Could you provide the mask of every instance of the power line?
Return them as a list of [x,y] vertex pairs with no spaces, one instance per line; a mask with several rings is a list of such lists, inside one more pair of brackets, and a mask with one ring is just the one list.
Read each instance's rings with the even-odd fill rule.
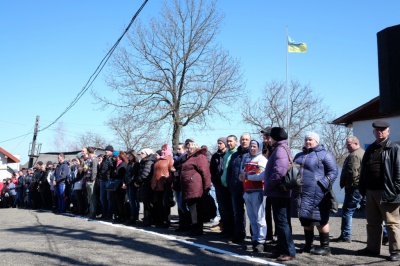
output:
[[136,18],[144,7],[148,1],[149,0],[145,0],[141,6],[135,14],[126,28],[122,34],[116,42],[101,61],[100,63],[85,85],[82,89],[77,95],[74,99],[64,111],[52,122],[50,124],[39,130],[39,132],[47,129],[54,124],[73,107],[79,100],[87,91],[91,86],[106,64],[118,45],[133,23]]

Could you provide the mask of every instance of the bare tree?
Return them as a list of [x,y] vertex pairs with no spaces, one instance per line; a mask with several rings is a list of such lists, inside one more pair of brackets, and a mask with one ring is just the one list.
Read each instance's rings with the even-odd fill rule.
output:
[[258,132],[263,128],[267,126],[276,126],[285,128],[289,136],[289,144],[291,148],[298,149],[302,148],[304,141],[303,137],[306,131],[318,131],[323,123],[328,120],[326,118],[328,110],[322,103],[322,99],[312,91],[310,85],[302,85],[298,82],[292,80],[288,86],[288,92],[284,82],[278,82],[274,81],[266,85],[263,91],[259,93],[262,96],[255,100],[247,99],[242,110],[242,115],[244,122],[253,126]]
[[66,132],[66,130],[63,122],[58,122],[56,128],[54,129],[55,133],[55,135],[53,141],[53,145],[56,152],[61,152],[72,151],[71,145],[69,141],[67,140],[65,132]]
[[83,147],[89,147],[89,146],[97,148],[103,148],[110,142],[106,140],[103,136],[96,132],[90,131],[88,131],[83,133],[79,134],[77,138],[75,138],[76,141],[72,144],[71,148],[74,150],[79,150]]
[[92,92],[104,107],[113,107],[120,113],[125,115],[131,110],[131,120],[141,119],[144,124],[149,125],[162,123],[172,128],[172,142],[175,149],[178,145],[182,129],[187,125],[207,126],[210,118],[215,115],[224,117],[221,111],[221,105],[229,106],[238,99],[241,94],[243,84],[240,63],[232,58],[216,41],[216,37],[219,31],[223,16],[219,14],[215,1],[195,0],[173,0],[164,2],[162,11],[158,16],[150,20],[148,27],[139,22],[134,30],[128,34],[128,41],[126,47],[121,48],[114,54],[110,72],[107,78],[107,82],[117,99]]
[[109,119],[107,123],[110,128],[115,132],[116,136],[115,142],[117,146],[126,149],[131,149],[138,150],[142,148],[148,148],[151,142],[151,146],[161,148],[162,144],[159,137],[159,125],[156,123],[150,124],[146,122],[147,116],[134,116],[132,113],[128,112],[124,115],[120,114],[113,118]]
[[[345,126],[336,125],[328,123],[324,123],[321,132],[321,136],[322,142],[327,150],[332,153],[335,158],[338,165],[342,166],[346,157],[348,153],[345,145],[347,137],[352,134],[352,128],[344,127]],[[332,121],[333,119],[328,120]]]

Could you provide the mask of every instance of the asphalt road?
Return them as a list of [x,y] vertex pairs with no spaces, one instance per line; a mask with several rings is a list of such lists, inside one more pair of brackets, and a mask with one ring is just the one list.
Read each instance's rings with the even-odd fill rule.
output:
[[[14,209],[0,209],[0,265],[7,265],[174,265],[280,265],[275,260],[266,258],[265,253],[252,253],[243,249],[243,245],[235,245],[218,236],[218,234],[207,229],[212,224],[206,224],[205,235],[194,238],[187,237],[184,233],[174,233],[175,225],[169,229],[130,227],[99,221],[92,221],[85,218],[66,215],[56,215],[50,212],[44,212],[36,210]],[[331,243],[332,251],[332,256],[318,256],[307,254],[298,254],[291,265],[398,265],[399,263],[386,261],[385,257],[389,255],[387,246],[383,246],[381,256],[376,258],[356,256],[356,250],[365,247],[366,236],[365,221],[360,211],[353,221],[353,243]],[[303,230],[297,218],[292,218],[293,231],[297,251],[303,247]],[[331,238],[338,237],[340,230],[340,213],[331,217]],[[313,244],[319,244],[317,239]],[[249,237],[246,241],[250,243]]]

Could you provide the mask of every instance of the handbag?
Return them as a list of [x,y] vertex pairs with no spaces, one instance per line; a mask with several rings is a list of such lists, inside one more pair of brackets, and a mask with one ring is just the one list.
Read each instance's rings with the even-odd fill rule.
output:
[[121,180],[117,179],[111,179],[113,180],[109,180],[107,186],[106,185],[106,190],[111,191],[115,191],[121,184]]
[[330,212],[335,213],[339,212],[338,211],[338,202],[335,194],[333,190],[332,189],[332,185],[333,185],[329,176],[327,176],[327,178],[329,181],[330,185],[329,185],[327,193],[325,194],[325,198],[327,202],[327,204],[329,208]]
[[200,202],[201,206],[202,218],[203,221],[201,222],[210,222],[210,220],[215,218],[217,215],[217,209],[214,198],[211,196],[209,192],[204,192]]
[[297,187],[302,185],[301,182],[301,177],[299,174],[299,165],[294,162],[290,155],[288,150],[287,150],[286,146],[282,145],[279,145],[284,148],[288,155],[290,163],[286,175],[282,178],[280,187],[285,191],[290,190]]

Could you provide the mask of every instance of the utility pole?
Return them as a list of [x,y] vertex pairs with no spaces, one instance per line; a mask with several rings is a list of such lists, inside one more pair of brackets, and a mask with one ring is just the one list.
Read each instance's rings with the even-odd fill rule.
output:
[[28,167],[31,168],[33,167],[33,162],[34,158],[39,156],[40,144],[38,148],[36,148],[36,140],[38,132],[39,118],[41,117],[37,116],[36,115],[36,120],[34,130],[33,140],[31,144],[31,147],[29,153],[29,162]]

